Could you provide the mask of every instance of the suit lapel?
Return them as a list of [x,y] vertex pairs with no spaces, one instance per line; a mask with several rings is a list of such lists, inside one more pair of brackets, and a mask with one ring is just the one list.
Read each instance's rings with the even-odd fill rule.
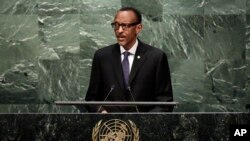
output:
[[[139,42],[134,59],[130,74],[129,79],[129,84],[131,84],[139,70],[142,64],[143,64],[147,57],[145,54],[147,50],[147,48],[138,40]],[[112,51],[112,56],[111,58],[116,77],[117,77],[117,80],[121,88],[125,87],[124,86],[124,82],[122,66],[121,61],[121,55],[120,51],[119,44],[115,44]]]
[[122,89],[124,86],[123,78],[123,74],[121,62],[121,56],[120,49],[118,44],[115,44],[112,51],[112,55],[111,59],[113,64],[113,68],[115,72],[115,74],[117,78],[119,84]]
[[143,42],[142,44],[139,40],[138,48],[137,46],[136,54],[135,54],[133,63],[129,79],[129,83],[130,85],[138,72],[141,66],[144,62],[146,59],[147,58],[145,54],[146,50],[146,47],[143,46]]

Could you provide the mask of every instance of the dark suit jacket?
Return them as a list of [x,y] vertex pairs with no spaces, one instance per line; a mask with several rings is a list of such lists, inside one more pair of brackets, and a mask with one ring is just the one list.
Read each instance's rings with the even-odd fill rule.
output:
[[[167,58],[164,52],[156,48],[139,41],[130,74],[129,82],[132,94],[133,94],[135,101],[173,101],[172,88],[171,84],[169,68]],[[93,60],[91,75],[89,86],[85,99],[87,101],[102,101],[106,98],[105,102],[106,101],[133,101],[131,94],[129,92],[125,86],[124,81],[122,68],[121,61],[121,56],[119,44],[115,44],[99,49],[95,54]],[[109,112],[136,112],[136,107],[113,106],[101,107],[107,110]],[[140,106],[138,108],[140,112],[159,111],[172,111],[173,107]],[[100,108],[99,106],[90,106],[86,108],[90,112],[96,112]],[[114,86],[114,90],[106,97],[112,86]]]

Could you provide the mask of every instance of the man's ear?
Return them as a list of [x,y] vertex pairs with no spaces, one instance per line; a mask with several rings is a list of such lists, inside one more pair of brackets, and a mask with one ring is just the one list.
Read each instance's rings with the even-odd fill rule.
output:
[[141,31],[143,27],[143,25],[142,24],[138,24],[136,27],[136,32],[138,35]]

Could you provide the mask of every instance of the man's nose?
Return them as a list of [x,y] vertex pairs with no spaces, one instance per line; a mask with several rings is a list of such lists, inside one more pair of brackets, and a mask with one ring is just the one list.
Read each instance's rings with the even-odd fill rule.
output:
[[119,33],[122,32],[123,32],[123,30],[122,26],[119,26],[117,30]]

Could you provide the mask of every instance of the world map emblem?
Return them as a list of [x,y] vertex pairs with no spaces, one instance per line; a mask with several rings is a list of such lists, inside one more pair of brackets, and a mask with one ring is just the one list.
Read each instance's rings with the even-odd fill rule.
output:
[[92,140],[95,141],[139,141],[139,130],[136,126],[135,123],[130,120],[126,121],[128,122],[118,119],[112,119],[105,122],[102,121],[104,120],[100,120],[95,126],[92,131]]

